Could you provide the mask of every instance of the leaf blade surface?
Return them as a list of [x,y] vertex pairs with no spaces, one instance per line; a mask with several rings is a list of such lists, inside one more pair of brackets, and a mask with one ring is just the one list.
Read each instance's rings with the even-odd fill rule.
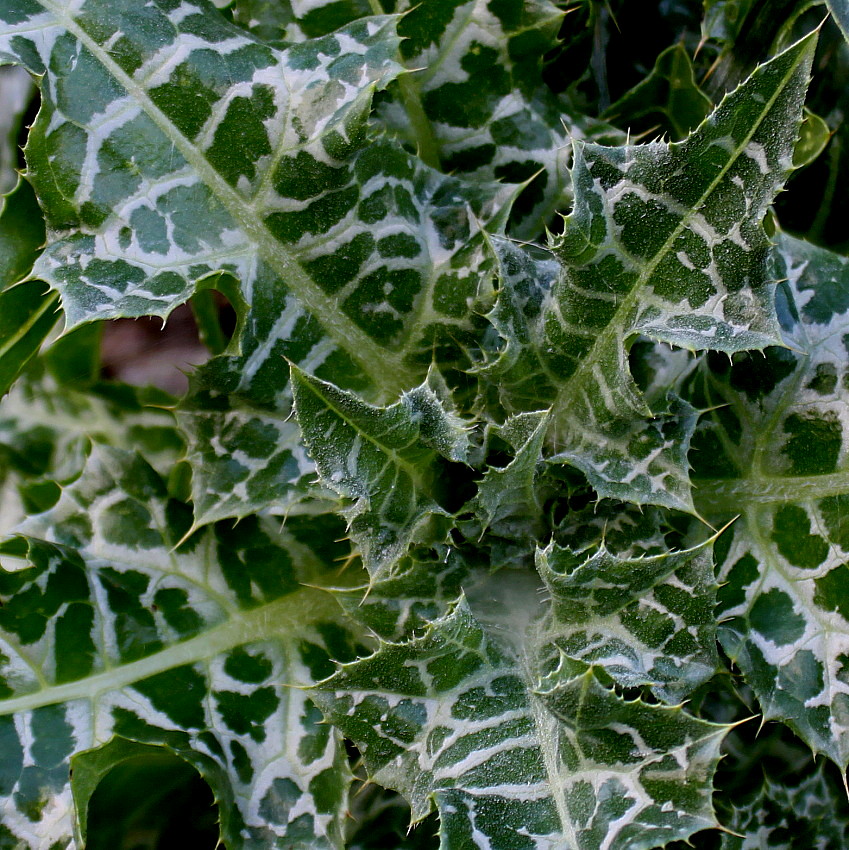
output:
[[508,410],[553,407],[550,443],[561,448],[558,458],[579,467],[600,495],[692,511],[686,453],[695,420],[693,410],[671,397],[653,419],[630,374],[627,353],[634,334],[693,350],[716,349],[729,352],[765,346],[779,339],[767,262],[769,243],[761,224],[766,208],[791,169],[794,135],[787,127],[798,127],[815,41],[809,36],[761,67],[741,87],[727,97],[694,133],[680,143],[609,148],[577,143],[572,175],[575,203],[562,234],[551,241],[551,257],[539,257],[502,240],[494,242],[501,264],[501,293],[490,319],[504,339],[504,347],[482,371],[496,382],[498,399]]

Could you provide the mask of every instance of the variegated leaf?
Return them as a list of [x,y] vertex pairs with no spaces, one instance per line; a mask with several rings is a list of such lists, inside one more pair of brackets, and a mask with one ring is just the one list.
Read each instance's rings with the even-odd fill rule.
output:
[[720,592],[721,640],[726,652],[743,671],[761,703],[765,717],[784,720],[813,748],[846,769],[849,759],[849,611],[846,604],[849,582],[845,556],[849,549],[844,516],[849,493],[847,437],[846,340],[849,329],[849,263],[845,258],[781,234],[777,246],[777,276],[788,278],[779,298],[788,348],[770,348],[763,354],[737,355],[732,366],[718,363],[705,376],[700,400],[717,408],[705,416],[692,452],[700,507],[714,519],[740,517],[717,543],[722,587]]
[[[475,345],[473,304],[490,286],[478,215],[498,229],[500,220],[491,217],[511,191],[494,186],[465,186],[456,179],[442,177],[385,140],[360,153],[353,166],[363,196],[353,221],[339,226],[334,256],[326,255],[328,244],[323,240],[307,266],[336,292],[344,308],[387,349],[375,354],[369,370],[381,380],[374,382],[350,358],[356,344],[341,349],[318,320],[272,276],[256,282],[250,311],[240,337],[240,354],[224,353],[197,371],[189,396],[178,407],[178,419],[189,440],[189,458],[197,471],[192,485],[197,524],[251,512],[272,503],[282,511],[302,500],[314,477],[292,416],[285,356],[310,373],[377,395],[394,380],[390,360],[396,355],[404,362],[403,374],[423,376],[435,353],[444,364],[465,359],[464,348]],[[370,258],[378,233],[378,254]],[[321,315],[331,322],[330,308]]]
[[[230,5],[234,22],[263,41],[278,46],[304,40],[304,35],[297,23],[293,4],[288,0],[238,0]],[[339,26],[349,23],[351,19],[345,19]],[[339,27],[332,27],[323,34]]]
[[434,552],[408,555],[396,566],[391,576],[364,586],[333,589],[335,598],[350,617],[365,625],[376,635],[384,640],[397,642],[409,637],[446,613],[459,597],[463,586],[475,581],[472,577],[473,567],[457,550],[447,545],[434,547]]
[[542,82],[542,57],[555,46],[564,12],[546,0],[519,0],[513,3],[489,3],[482,0],[428,0],[427,6],[403,0],[333,2],[321,0],[269,3],[264,0],[237,0],[234,20],[272,39],[296,40],[323,35],[355,19],[382,9],[404,14],[399,23],[402,61],[413,73],[400,79],[380,101],[375,121],[392,129],[425,163],[450,173],[461,173],[479,181],[499,180],[518,185],[533,180],[513,210],[513,232],[529,239],[538,236],[557,210],[567,207],[571,197],[568,170],[571,137],[620,142],[625,136],[606,123],[579,112],[566,95],[556,95]]
[[[401,70],[392,59],[397,44],[393,19],[367,19],[345,32],[280,53],[249,39],[205,7],[165,3],[147,5],[133,28],[122,19],[120,3],[90,0],[74,11],[10,12],[0,34],[0,48],[38,74],[50,69],[42,82],[43,107],[27,144],[28,169],[55,234],[35,272],[60,290],[69,326],[92,319],[139,315],[166,315],[205,278],[223,269],[239,277],[245,299],[251,305],[271,289],[279,300],[296,301],[308,322],[310,310],[326,322],[321,336],[352,346],[365,374],[377,372],[365,349],[375,355],[400,328],[384,324],[363,308],[375,297],[362,290],[358,273],[375,272],[381,280],[391,269],[381,256],[410,254],[404,234],[389,234],[386,245],[359,226],[360,240],[352,248],[350,224],[368,176],[352,172],[349,157],[363,142],[364,123],[373,91]],[[355,251],[361,259],[345,292],[329,292],[339,281],[327,272],[338,252]],[[79,114],[65,115],[66,93],[81,87],[92,93]],[[239,156],[225,138],[236,127],[240,135]],[[403,383],[403,375],[382,370],[382,380]],[[59,185],[51,162],[58,157],[64,164]],[[36,27],[40,37],[34,41],[15,33]],[[60,238],[58,228],[81,227],[75,236]],[[60,57],[79,53],[83,58],[70,64]],[[103,48],[110,37],[120,48]],[[309,262],[318,282],[305,267]]]
[[[27,142],[29,173],[47,212],[52,237],[35,273],[60,291],[69,325],[116,316],[165,315],[223,270],[239,280],[240,297],[250,308],[238,355],[232,354],[204,370],[180,415],[200,470],[194,485],[198,523],[247,514],[277,499],[285,509],[306,470],[289,416],[283,354],[310,371],[324,369],[338,384],[370,388],[371,395],[389,397],[416,384],[437,348],[461,349],[475,321],[470,306],[487,286],[479,221],[489,221],[512,194],[510,189],[481,183],[470,188],[432,171],[393,142],[375,139],[366,126],[372,94],[398,75],[396,18],[365,18],[334,34],[277,50],[253,40],[205,5],[162,2],[145,5],[130,27],[117,0],[90,0],[69,11],[37,3],[0,10],[0,51],[42,77],[43,108]],[[68,105],[70,92],[92,92],[85,104]],[[245,435],[245,445],[232,454],[237,433]]]
[[25,558],[24,567],[0,573],[0,734],[3,744],[1,836],[15,847],[67,846],[73,831],[69,760],[118,738],[169,748],[199,769],[219,801],[223,840],[232,848],[268,846],[280,841],[299,847],[340,847],[350,773],[343,747],[306,696],[288,685],[313,681],[332,671],[328,656],[352,658],[357,646],[330,595],[298,585],[299,579],[313,579],[325,569],[306,546],[256,519],[209,528],[180,543],[192,521],[189,506],[168,499],[163,482],[145,462],[114,449],[95,449],[82,478],[66,488],[52,511],[29,519],[3,547],[4,554]]
[[[120,3],[90,0],[66,11],[40,2],[0,13],[0,46],[7,57],[42,75],[42,109],[27,143],[28,168],[54,234],[36,272],[61,290],[69,324],[124,315],[167,315],[205,276],[222,269],[237,273],[247,294],[261,273],[287,277],[290,288],[304,283],[325,306],[320,287],[305,274],[289,250],[307,233],[325,232],[314,220],[337,224],[357,199],[332,193],[315,208],[305,202],[330,189],[344,190],[350,171],[338,167],[361,138],[361,123],[373,90],[398,72],[392,58],[396,43],[392,19],[368,20],[347,33],[281,53],[250,40],[206,6],[170,3],[146,5],[133,22],[122,19]],[[223,140],[232,127],[240,132],[239,156]],[[90,97],[73,105],[68,95],[83,87]],[[62,239],[60,229],[75,226],[84,232]],[[64,167],[60,172],[50,164],[58,159]]]
[[522,542],[529,550],[545,531],[542,502],[545,496],[545,488],[539,485],[537,470],[542,466],[542,449],[548,425],[548,413],[543,412],[523,414],[512,417],[501,427],[494,429],[496,434],[515,449],[515,457],[503,468],[489,467],[477,483],[478,491],[475,497],[462,509],[463,513],[471,513],[472,517],[463,529],[467,536],[481,538],[486,534]]
[[[60,383],[49,370],[50,352],[32,367],[0,405],[0,503],[0,536],[8,534],[27,512],[38,513],[52,505],[58,496],[58,487],[77,480],[83,469],[93,443],[134,451],[140,451],[165,479],[171,474],[184,452],[184,445],[171,414],[161,406],[170,400],[164,393],[116,384],[99,383],[85,388],[79,386],[87,376],[74,372],[70,377],[73,383]],[[66,366],[74,363],[67,338],[59,347]]]
[[618,557],[629,559],[665,554],[670,548],[666,536],[670,529],[665,522],[667,518],[661,510],[625,504],[611,500],[599,500],[580,510],[572,510],[556,527],[553,543],[577,553],[587,551],[603,543],[606,548]]
[[404,64],[415,72],[398,80],[391,89],[392,99],[380,101],[377,118],[393,129],[429,164],[479,180],[500,180],[521,184],[534,178],[514,209],[512,232],[522,238],[537,238],[556,213],[569,205],[571,187],[567,168],[572,138],[620,141],[620,134],[608,125],[580,114],[565,95],[554,95],[541,81],[542,56],[554,47],[564,12],[548,0],[517,0],[511,3],[494,3],[483,0],[430,0],[426,5],[403,0],[395,8],[406,13],[399,24],[399,33],[407,39],[400,45]]
[[551,596],[551,612],[540,627],[540,639],[551,643],[548,651],[600,667],[622,687],[649,686],[664,702],[678,703],[717,671],[715,606],[716,594],[711,547],[704,544],[693,549],[636,557],[622,557],[608,550],[604,542],[594,551],[577,553],[553,544],[537,552],[537,567]]
[[[432,623],[424,634],[401,644],[382,643],[376,654],[345,666],[311,692],[327,717],[358,745],[374,780],[402,792],[411,802],[414,822],[423,819],[434,805],[440,814],[443,847],[528,847],[543,848],[654,847],[714,824],[710,801],[711,777],[719,756],[719,743],[726,729],[689,716],[680,709],[626,701],[600,683],[593,669],[585,666],[577,674],[566,663],[541,680],[534,666],[533,648],[526,645],[515,623],[485,626],[463,598],[448,615]],[[516,620],[528,613],[527,598],[512,587],[508,601]]]
[[789,787],[765,776],[763,785],[755,796],[744,804],[735,804],[733,818],[727,826],[730,831],[722,834],[722,850],[760,850],[765,847],[774,850],[792,850],[806,848],[813,850],[836,850],[846,845],[849,840],[849,809],[842,789],[820,768],[816,773]]
[[[374,14],[379,11],[379,6],[368,0],[282,0],[236,0],[232,5],[234,21],[260,38],[270,43],[297,42],[326,35],[362,17]],[[387,4],[387,11],[392,11],[391,4]]]
[[671,397],[653,417],[630,375],[626,354],[634,334],[693,350],[714,349],[729,352],[763,347],[778,339],[767,260],[769,242],[761,224],[767,206],[792,168],[792,153],[815,43],[811,35],[761,67],[684,142],[614,148],[577,144],[572,172],[575,203],[562,235],[551,239],[551,256],[540,257],[504,240],[494,240],[501,267],[501,292],[490,319],[503,338],[503,347],[483,370],[506,410],[530,410],[553,406],[549,439],[558,459],[580,468],[600,495],[692,511],[686,453],[695,418],[691,407]]
[[305,442],[325,486],[354,502],[345,512],[351,535],[373,580],[386,576],[414,543],[441,543],[447,532],[447,513],[440,503],[439,485],[440,457],[462,463],[468,452],[468,436],[461,420],[443,406],[443,402],[428,383],[404,394],[399,402],[384,409],[368,405],[354,395],[291,367],[295,409]]
[[[228,849],[652,850],[721,822],[748,833],[741,846],[792,839],[840,846],[842,814],[791,732],[733,735],[719,772],[720,741],[755,700],[843,768],[849,763],[848,543],[843,539],[849,261],[778,234],[779,260],[771,264],[773,225],[792,204],[766,212],[791,169],[809,160],[829,139],[823,121],[799,129],[816,35],[763,64],[682,142],[614,147],[585,142],[611,129],[593,116],[638,52],[642,74],[655,55],[641,49],[629,57],[603,55],[627,0],[0,0],[0,62],[25,65],[40,86],[40,115],[28,131],[26,179],[0,210],[0,848],[119,847],[124,815],[102,815],[150,757],[210,786]],[[100,319],[159,316],[190,299],[212,354],[175,410],[173,399],[104,382],[99,361]],[[807,0],[704,0],[707,17],[722,21],[720,68],[702,82],[712,93],[728,89],[762,58],[749,22],[761,22],[770,43],[802,29]],[[661,55],[654,73],[616,105],[623,123],[660,95],[673,136],[696,122],[709,105],[695,84],[683,45]],[[820,56],[837,58],[810,106],[834,125],[846,44],[827,24]],[[698,12],[675,0],[651,18],[695,45]],[[537,238],[554,211],[572,209],[542,248],[502,236]],[[761,788],[759,758],[801,779]],[[60,302],[70,333],[41,346]],[[715,521],[743,515],[714,541],[695,510]],[[228,341],[215,289],[231,303],[236,329]],[[696,464],[699,501],[692,504],[689,464]]]

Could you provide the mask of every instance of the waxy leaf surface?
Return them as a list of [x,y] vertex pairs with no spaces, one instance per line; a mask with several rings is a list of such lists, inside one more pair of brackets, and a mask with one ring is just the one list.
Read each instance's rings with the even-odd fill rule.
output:
[[364,353],[353,338],[343,347],[327,335],[325,324],[332,319],[332,307],[311,316],[274,276],[257,283],[239,340],[240,352],[227,352],[196,371],[190,394],[179,405],[178,418],[190,442],[189,457],[197,471],[193,492],[198,523],[246,513],[272,503],[282,510],[301,500],[315,476],[291,416],[291,399],[285,357],[308,372],[377,397],[398,394],[386,388],[409,389],[422,379],[436,351],[444,363],[465,359],[464,348],[473,344],[476,320],[471,306],[488,288],[488,266],[478,216],[499,228],[499,221],[492,218],[511,193],[496,185],[466,187],[454,178],[443,177],[386,140],[374,143],[355,158],[352,168],[362,196],[354,220],[340,225],[334,256],[326,256],[328,244],[322,236],[317,254],[307,265],[335,292],[334,298],[380,343],[364,373],[351,358]]
[[340,847],[350,774],[337,734],[318,723],[321,716],[302,691],[288,685],[313,681],[332,671],[328,655],[353,658],[357,647],[330,595],[298,585],[321,574],[324,566],[305,545],[255,518],[207,529],[177,546],[192,521],[189,506],[167,498],[163,481],[141,459],[114,449],[95,449],[81,479],[64,489],[54,509],[26,521],[3,546],[4,555],[24,559],[25,567],[0,573],[0,735],[3,741],[0,835],[15,847],[67,846],[73,830],[69,760],[118,738],[166,747],[195,766],[212,787],[219,802],[223,840],[233,847],[270,846],[281,840],[298,847]]
[[764,354],[738,355],[732,367],[706,374],[702,399],[708,405],[724,405],[705,416],[694,451],[700,508],[714,519],[740,517],[719,541],[721,641],[756,693],[766,717],[784,720],[813,748],[845,769],[849,760],[849,629],[847,552],[849,548],[844,516],[849,497],[847,470],[847,335],[849,331],[849,265],[844,258],[782,234],[778,239],[776,276],[787,279],[779,298],[788,348],[769,348]]
[[766,208],[792,168],[792,153],[815,42],[810,36],[761,67],[720,105],[690,137],[677,144],[658,143],[612,148],[576,143],[572,171],[574,207],[561,234],[550,241],[551,257],[540,257],[504,240],[494,241],[501,265],[501,291],[491,319],[505,343],[485,370],[506,410],[553,408],[549,439],[558,458],[583,470],[599,495],[687,510],[692,510],[686,452],[695,420],[692,409],[670,398],[653,419],[630,374],[626,355],[635,333],[692,350],[716,349],[728,352],[761,347],[779,340],[767,263],[769,242],[761,224]]
[[[604,839],[610,847],[654,847],[714,824],[710,803],[711,780],[725,728],[692,718],[680,709],[625,701],[599,682],[592,668],[569,661],[541,679],[533,668],[533,646],[523,645],[523,631],[483,625],[462,598],[451,613],[433,623],[424,634],[401,644],[382,643],[377,654],[345,666],[311,692],[327,717],[357,744],[375,781],[401,791],[411,803],[414,821],[424,818],[434,804],[440,814],[443,847],[527,847],[595,850]],[[509,593],[510,608],[520,607],[518,590]]]
[[414,543],[437,543],[447,534],[447,512],[439,505],[438,484],[441,457],[462,463],[468,449],[468,438],[461,421],[446,410],[437,394],[427,383],[403,395],[399,402],[386,408],[372,407],[355,396],[292,367],[292,378],[295,407],[306,445],[315,462],[324,484],[355,503],[345,511],[350,533],[370,574],[376,578],[388,573]]

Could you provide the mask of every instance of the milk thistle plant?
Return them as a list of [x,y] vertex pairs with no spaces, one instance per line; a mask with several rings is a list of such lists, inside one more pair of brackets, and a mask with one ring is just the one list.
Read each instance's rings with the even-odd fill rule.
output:
[[[0,61],[12,66],[0,80],[0,566],[0,849],[208,847],[391,850],[648,850],[652,848],[847,848],[849,747],[849,129],[849,2],[797,0],[421,0],[0,0]],[[101,337],[121,319],[168,316],[188,302],[209,352],[181,397],[107,377]]]

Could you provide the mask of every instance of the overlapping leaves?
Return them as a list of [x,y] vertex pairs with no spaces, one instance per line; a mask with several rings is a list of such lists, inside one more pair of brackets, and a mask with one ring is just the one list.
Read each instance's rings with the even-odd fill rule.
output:
[[[341,840],[349,779],[347,761],[338,739],[303,693],[286,685],[309,682],[331,670],[327,656],[354,655],[356,641],[340,622],[340,611],[327,595],[298,585],[321,574],[324,565],[304,544],[255,519],[212,527],[179,544],[192,520],[188,506],[168,499],[163,482],[139,457],[102,447],[94,451],[82,479],[65,489],[55,508],[24,523],[1,551],[24,561],[20,568],[0,573],[0,733],[3,741],[2,798],[4,842],[25,846],[66,845],[74,831],[70,760],[100,746],[137,751],[115,740],[165,746],[197,768],[218,796],[223,837],[234,846],[268,846],[280,839],[312,846],[337,847]],[[106,767],[121,760],[103,755]]]
[[351,534],[372,577],[388,573],[414,543],[436,543],[445,537],[447,512],[439,505],[437,458],[463,462],[469,454],[469,438],[460,419],[446,410],[437,393],[427,383],[404,395],[398,403],[386,408],[376,408],[330,384],[309,376],[293,367],[292,381],[296,411],[305,442],[327,486],[355,502],[345,513]]
[[[201,7],[150,4],[128,23],[121,5],[90,0],[77,11],[10,9],[0,50],[42,77],[42,108],[27,145],[29,176],[45,207],[50,232],[48,246],[33,272],[60,292],[68,324],[120,316],[166,315],[197,288],[212,285],[221,271],[239,280],[235,308],[251,307],[235,352],[203,370],[180,414],[197,468],[195,495],[199,522],[249,513],[286,494],[307,470],[285,403],[287,375],[281,355],[346,385],[367,386],[377,395],[412,387],[436,348],[456,349],[470,330],[470,305],[485,286],[479,220],[491,220],[504,193],[497,185],[466,186],[432,172],[392,141],[375,142],[366,125],[372,94],[400,73],[395,18],[365,18],[334,34],[278,51],[254,41]],[[81,102],[76,92],[97,92]]]
[[[543,679],[534,670],[532,648],[505,637],[520,626],[513,617],[486,625],[477,619],[464,599],[446,617],[433,622],[424,634],[401,644],[383,644],[375,655],[346,666],[311,693],[330,720],[359,746],[370,772],[378,782],[401,791],[411,803],[414,821],[423,818],[434,804],[440,814],[443,842],[450,846],[566,846],[591,850],[603,840],[654,847],[714,824],[710,801],[710,781],[725,728],[689,716],[680,709],[627,702],[599,682],[595,669],[566,660]],[[510,609],[521,611],[521,586],[510,588]]]
[[381,97],[374,120],[389,128],[428,165],[450,173],[461,173],[478,182],[495,180],[521,184],[530,181],[512,215],[512,231],[518,236],[534,238],[570,198],[569,142],[572,137],[621,142],[624,136],[609,125],[578,111],[568,95],[557,95],[541,82],[545,54],[554,49],[565,12],[546,0],[519,0],[510,4],[479,0],[431,0],[425,5],[407,2],[350,2],[270,3],[253,0],[237,0],[234,6],[234,18],[270,39],[296,40],[324,35],[370,12],[382,10],[403,14],[398,29],[401,38],[401,61],[412,73],[402,77]]
[[167,404],[170,399],[163,393],[124,386],[101,383],[82,390],[61,383],[40,364],[18,383],[0,408],[0,504],[0,536],[10,533],[26,512],[37,513],[53,505],[59,495],[59,488],[76,480],[81,474],[93,443],[144,452],[146,460],[167,479],[184,452],[184,444],[169,411],[153,406]]
[[564,11],[546,0],[524,0],[514,3],[448,0],[437,0],[425,6],[403,0],[396,9],[406,13],[398,28],[405,40],[400,47],[405,66],[416,71],[394,83],[392,100],[382,100],[376,116],[392,128],[431,165],[478,180],[503,180],[510,183],[531,182],[514,210],[512,232],[518,237],[535,238],[569,200],[571,184],[567,169],[571,137],[620,141],[619,134],[605,123],[579,114],[566,95],[557,96],[540,83],[543,56],[554,47]]
[[719,665],[716,653],[715,588],[710,548],[701,547],[701,551],[686,550],[636,558],[619,557],[602,545],[594,554],[581,556],[553,544],[538,553],[538,568],[552,597],[552,608],[545,625],[546,639],[552,642],[550,648],[590,664],[598,664],[623,687],[649,686],[667,703],[675,704],[712,676]]
[[559,458],[580,468],[600,495],[691,510],[686,454],[695,418],[689,407],[672,398],[653,416],[632,380],[626,360],[630,340],[636,333],[692,350],[715,349],[728,352],[761,347],[778,340],[767,267],[768,241],[761,224],[766,207],[791,168],[793,136],[785,131],[799,121],[814,42],[806,39],[762,67],[684,142],[615,148],[577,144],[573,169],[574,211],[566,218],[564,233],[551,241],[552,257],[539,257],[502,240],[495,243],[501,266],[502,289],[491,319],[505,340],[503,349],[483,371],[496,383],[499,400],[508,410],[530,410],[553,406],[550,440]]
[[[403,795],[416,823],[436,809],[443,847],[655,848],[718,825],[710,797],[727,720],[704,696],[717,669],[717,593],[723,646],[764,706],[843,768],[847,765],[844,468],[846,264],[832,254],[779,235],[776,260],[761,221],[790,170],[817,156],[828,132],[802,158],[794,149],[816,37],[811,35],[764,65],[687,136],[708,110],[682,45],[661,55],[654,73],[614,107],[636,117],[650,99],[681,142],[609,147],[568,140],[608,129],[571,109],[579,89],[556,95],[542,81],[542,64],[565,17],[549,3],[445,0],[381,10],[378,3],[223,1],[155,0],[131,9],[117,0],[0,0],[0,54],[38,76],[42,110],[28,135],[26,176],[0,215],[0,390],[25,374],[0,408],[0,510],[30,515],[0,547],[0,796],[0,845],[35,847],[85,842],[94,789],[117,769],[168,754],[196,768],[214,790],[228,847],[335,847],[379,840],[344,825],[352,774],[341,734],[359,747],[368,778]],[[75,349],[74,333],[40,355],[60,295],[69,328],[115,317],[160,315],[212,287],[228,297],[237,321],[229,347],[206,310],[218,354],[196,373],[176,412],[186,451],[160,396],[100,381],[96,332]],[[768,783],[752,807],[720,808],[751,841],[776,831],[759,812],[804,804],[815,818],[830,790],[814,777],[791,792]],[[742,517],[718,538],[674,510],[693,512],[688,463],[698,467],[698,508],[709,520]],[[545,249],[507,241],[503,232],[537,238],[552,211],[572,209]],[[43,241],[28,186],[34,186],[47,224],[46,248],[29,272]],[[735,356],[731,368],[687,353],[707,349]],[[837,819],[813,836],[828,841],[843,829]]]
[[733,822],[729,825],[732,831],[723,835],[722,850],[755,850],[764,846],[780,850],[803,846],[823,850],[844,845],[849,835],[845,798],[821,768],[813,775],[789,787],[765,777],[763,785],[747,804],[736,807]]
[[[310,316],[273,275],[252,292],[252,309],[241,334],[239,354],[224,353],[196,373],[190,395],[180,405],[178,416],[191,441],[190,455],[200,476],[195,483],[196,512],[199,522],[244,513],[272,502],[284,505],[299,497],[305,479],[313,477],[292,422],[286,358],[313,374],[330,377],[337,383],[379,395],[389,387],[411,389],[425,373],[435,351],[448,361],[464,358],[463,349],[472,344],[474,320],[471,306],[487,285],[483,239],[475,216],[491,220],[499,199],[506,200],[507,192],[498,186],[466,187],[455,179],[441,177],[390,142],[380,142],[361,152],[353,163],[354,184],[362,197],[353,222],[343,222],[336,237],[322,238],[306,265],[332,289],[334,300],[363,326],[378,348],[364,349],[352,338],[342,347],[327,336],[326,325],[333,320],[334,308],[330,304]],[[365,375],[351,359],[354,355],[369,362]]]
[[787,348],[770,348],[761,356],[743,355],[729,368],[704,373],[704,401],[724,405],[703,422],[695,454],[701,503],[712,517],[742,515],[726,536],[720,560],[722,579],[727,582],[721,593],[722,641],[726,651],[746,673],[768,717],[784,719],[814,750],[826,754],[844,769],[849,761],[849,686],[846,681],[847,627],[844,506],[848,491],[845,483],[846,347],[849,272],[845,259],[782,234],[778,242],[778,276],[786,278],[781,299]]
[[[624,700],[611,687],[649,686],[674,704],[713,674],[716,667],[713,580],[709,545],[670,554],[655,515],[654,521],[624,523],[616,538],[615,555],[597,543],[581,555],[553,545],[537,556],[542,585],[517,564],[492,575],[444,544],[436,547],[433,558],[411,557],[386,574],[374,576],[368,587],[339,593],[346,609],[382,637],[377,654],[348,665],[316,687],[315,698],[327,717],[357,744],[374,779],[410,799],[414,822],[426,816],[434,804],[440,815],[443,839],[448,845],[511,846],[525,835],[536,846],[593,847],[603,834],[613,841],[637,840],[652,847],[711,825],[708,792],[724,727],[713,726],[675,709]],[[685,756],[677,760],[681,773],[648,743],[654,734],[675,737]],[[640,559],[629,554],[657,544],[665,553]],[[536,602],[544,586],[551,601],[540,608]],[[670,785],[652,779],[671,770]],[[461,585],[469,598],[451,603]],[[610,723],[620,731],[608,741],[605,736]],[[373,467],[388,469],[388,455]],[[633,722],[633,738],[623,729]]]

